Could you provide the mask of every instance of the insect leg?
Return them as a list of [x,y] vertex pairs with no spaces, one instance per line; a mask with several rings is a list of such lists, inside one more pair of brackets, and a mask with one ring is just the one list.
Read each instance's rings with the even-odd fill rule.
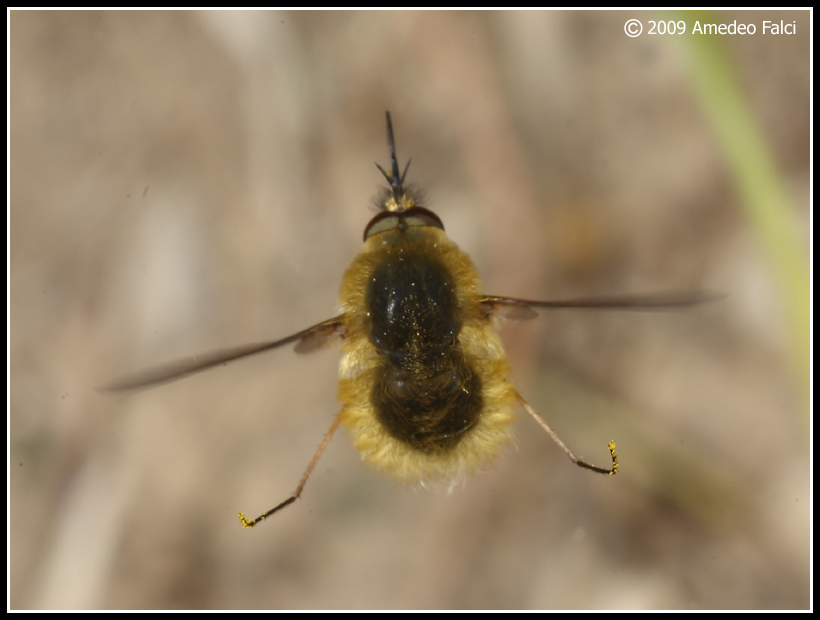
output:
[[306,484],[308,479],[320,457],[330,441],[340,422],[341,411],[335,419],[303,475],[296,489],[292,495],[284,501],[255,519],[249,520],[246,519],[244,513],[237,514],[244,528],[251,528],[260,522],[289,505],[299,498]]
[[612,475],[616,473],[618,469],[618,463],[616,454],[614,441],[610,441],[609,445],[612,461],[612,469],[607,469],[592,465],[578,458],[574,454],[563,442],[558,436],[523,398],[516,390],[516,397],[523,407],[550,436],[576,465],[603,474]]

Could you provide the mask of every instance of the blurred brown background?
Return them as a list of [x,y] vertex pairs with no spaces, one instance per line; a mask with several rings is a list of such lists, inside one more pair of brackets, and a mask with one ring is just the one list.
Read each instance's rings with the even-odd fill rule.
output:
[[[788,361],[781,297],[691,87],[682,40],[671,36],[626,37],[624,21],[665,18],[651,13],[383,13],[12,12],[11,22],[10,606],[29,608],[806,608],[809,603],[809,458],[804,395]],[[608,440],[617,440],[622,467],[612,479],[575,468],[523,411],[515,425],[516,441],[496,467],[453,488],[410,489],[365,467],[341,430],[326,451],[299,502],[251,532],[240,528],[237,511],[256,516],[290,494],[339,407],[335,399],[337,351],[301,356],[282,350],[131,397],[100,396],[94,387],[130,371],[210,349],[282,337],[334,315],[340,277],[358,250],[380,176],[373,162],[389,163],[383,112],[393,113],[398,153],[453,239],[476,260],[489,293],[534,299],[678,289],[726,292],[724,301],[687,312],[650,314],[554,312],[503,330],[516,385],[577,453],[606,465]],[[718,14],[717,21],[797,20],[797,35],[726,37],[727,50],[793,199],[794,224],[809,256],[809,13]]]

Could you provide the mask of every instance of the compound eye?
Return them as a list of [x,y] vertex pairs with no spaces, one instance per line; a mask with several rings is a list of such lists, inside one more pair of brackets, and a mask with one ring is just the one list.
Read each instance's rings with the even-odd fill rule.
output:
[[423,207],[415,206],[403,212],[403,215],[408,226],[432,226],[444,230],[443,224],[440,218],[433,212]]
[[422,207],[415,206],[403,211],[388,211],[382,212],[371,219],[364,231],[364,240],[366,240],[375,234],[395,229],[403,229],[407,227],[424,226],[432,226],[444,230],[443,224],[440,218],[434,213]]
[[378,233],[383,232],[397,228],[399,219],[397,212],[384,211],[373,217],[365,229],[364,234],[364,240],[366,240],[373,235]]

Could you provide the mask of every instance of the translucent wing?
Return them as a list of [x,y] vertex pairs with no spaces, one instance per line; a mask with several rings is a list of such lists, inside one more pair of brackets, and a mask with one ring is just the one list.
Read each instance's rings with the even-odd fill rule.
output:
[[495,314],[506,318],[519,320],[532,318],[536,315],[533,308],[550,309],[583,309],[637,311],[660,311],[681,309],[694,306],[719,299],[719,296],[695,292],[671,292],[651,295],[627,295],[607,297],[596,297],[549,301],[536,301],[494,296],[484,296],[479,303],[486,315]]
[[259,343],[229,348],[193,356],[145,370],[112,382],[99,388],[100,391],[109,392],[128,391],[152,387],[178,380],[190,375],[242,358],[254,355],[292,343],[296,342],[296,351],[302,353],[314,351],[326,345],[331,341],[344,335],[343,315],[325,321],[285,338],[271,342]]

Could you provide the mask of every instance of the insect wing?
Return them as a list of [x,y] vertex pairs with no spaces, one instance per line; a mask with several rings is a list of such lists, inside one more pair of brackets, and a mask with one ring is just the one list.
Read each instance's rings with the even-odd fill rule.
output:
[[537,301],[495,296],[485,296],[478,302],[486,315],[495,315],[510,319],[519,320],[532,318],[534,314],[532,309],[588,309],[597,310],[654,311],[674,310],[699,305],[720,298],[714,295],[694,292],[673,292],[653,295],[630,295],[607,297],[596,297],[549,301]]
[[270,342],[251,344],[214,351],[185,358],[155,367],[118,380],[99,388],[100,391],[109,392],[130,391],[154,387],[181,379],[190,375],[239,359],[257,354],[296,342],[296,349],[300,354],[318,350],[334,339],[343,335],[343,326],[342,315],[325,321],[282,339]]
[[321,349],[340,338],[344,336],[344,326],[340,317],[335,318],[310,328],[310,332],[299,339],[294,348],[294,351],[300,354],[307,354]]

